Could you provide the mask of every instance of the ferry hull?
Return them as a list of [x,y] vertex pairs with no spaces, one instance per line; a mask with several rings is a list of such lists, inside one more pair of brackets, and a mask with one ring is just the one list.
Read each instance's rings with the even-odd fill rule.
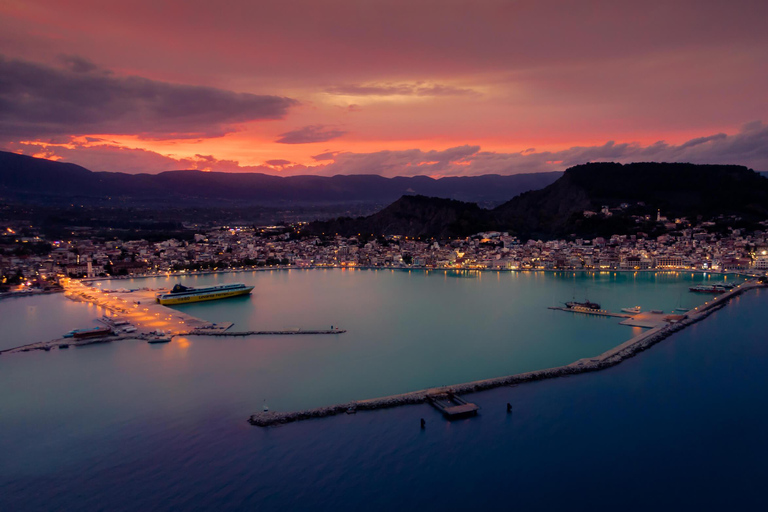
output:
[[198,302],[223,299],[250,294],[254,287],[252,286],[237,290],[221,291],[178,297],[158,297],[156,301],[163,305],[172,305],[193,303]]

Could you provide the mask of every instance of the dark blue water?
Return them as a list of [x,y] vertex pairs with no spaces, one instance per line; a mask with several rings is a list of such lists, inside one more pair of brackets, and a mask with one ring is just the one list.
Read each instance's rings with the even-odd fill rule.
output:
[[[0,437],[0,454],[14,453],[13,460],[0,460],[0,510],[389,510],[470,509],[481,508],[545,510],[721,510],[765,508],[763,483],[768,475],[768,411],[765,407],[768,390],[768,340],[765,331],[768,291],[749,293],[712,316],[614,368],[601,372],[470,395],[483,409],[476,419],[448,423],[427,406],[414,406],[299,423],[271,429],[250,428],[243,418],[233,418],[228,407],[207,407],[196,414],[160,413],[150,406],[140,421],[117,419],[108,431],[94,431],[92,442],[68,452],[57,451],[55,440],[72,430],[89,429],[86,413],[78,425],[78,414],[50,418],[45,428],[29,431],[38,442],[27,452],[15,451]],[[16,421],[0,411],[1,423]],[[513,414],[505,413],[506,402],[514,403]],[[427,419],[427,429],[419,430],[419,418]],[[6,388],[3,393],[25,392]]]

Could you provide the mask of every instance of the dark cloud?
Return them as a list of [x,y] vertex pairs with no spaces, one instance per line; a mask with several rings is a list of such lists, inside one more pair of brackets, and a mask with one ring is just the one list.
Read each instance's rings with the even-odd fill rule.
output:
[[240,93],[207,87],[174,84],[137,77],[118,77],[105,73],[87,60],[66,56],[67,69],[60,69],[18,60],[8,60],[0,55],[0,135],[31,138],[58,135],[78,135],[94,133],[130,134],[148,138],[164,139],[220,136],[235,130],[238,123],[257,120],[282,118],[297,101],[283,97]]
[[310,125],[299,129],[279,134],[279,138],[274,142],[285,144],[299,144],[323,142],[340,137],[348,132],[336,129],[328,128],[323,125]]
[[329,151],[327,152],[321,153],[317,155],[313,155],[311,158],[316,161],[328,161],[333,160],[335,156],[335,155],[339,153],[334,151]]
[[326,92],[336,95],[359,96],[393,96],[397,95],[408,96],[458,96],[475,95],[480,94],[473,90],[437,84],[427,84],[423,82],[417,82],[412,84],[405,83],[397,84],[373,84],[367,85],[353,84],[339,85],[328,88]]
[[112,74],[109,71],[101,69],[95,64],[89,60],[79,56],[62,54],[58,56],[58,60],[63,64],[66,69],[76,73],[83,73],[98,72],[106,74]]
[[272,159],[274,160],[269,160],[265,162],[267,164],[271,166],[279,167],[283,167],[292,164],[292,162],[288,160],[280,159]]
[[317,155],[334,159],[319,171],[324,175],[347,174],[378,174],[386,176],[512,174],[534,172],[558,171],[574,165],[592,161],[615,161],[624,163],[641,161],[688,162],[703,164],[741,164],[760,171],[768,170],[768,126],[760,122],[754,122],[743,126],[739,132],[733,135],[719,134],[692,139],[679,145],[669,144],[663,141],[645,146],[635,143],[618,143],[611,141],[599,146],[577,146],[559,151],[536,151],[532,148],[516,153],[481,152],[479,146],[461,146],[439,151],[424,151],[417,149],[368,153],[344,153]]

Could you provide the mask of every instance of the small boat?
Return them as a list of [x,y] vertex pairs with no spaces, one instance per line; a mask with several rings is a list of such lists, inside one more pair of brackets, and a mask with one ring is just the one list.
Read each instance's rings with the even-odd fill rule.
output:
[[641,313],[641,308],[640,306],[636,306],[634,307],[622,308],[621,311],[625,313],[632,314],[637,314]]
[[570,309],[575,309],[599,310],[601,309],[600,304],[592,302],[585,300],[584,302],[580,302],[572,301],[565,303],[566,307]]
[[662,314],[664,313],[663,310],[651,310],[650,313],[655,314]]
[[269,410],[269,408],[265,401],[263,405],[263,412],[268,412]]
[[675,307],[675,311],[681,312],[685,312],[690,311],[690,308],[681,307],[677,307],[676,309]]
[[702,293],[710,293],[719,294],[727,292],[731,290],[736,285],[724,284],[716,284],[712,285],[701,285],[689,287],[689,291],[693,292]]
[[112,333],[111,329],[107,327],[98,327],[90,329],[81,329],[73,331],[73,338],[80,339],[96,337],[108,335]]
[[167,343],[171,341],[171,337],[169,336],[167,337],[162,337],[150,338],[148,341],[149,344],[156,344]]

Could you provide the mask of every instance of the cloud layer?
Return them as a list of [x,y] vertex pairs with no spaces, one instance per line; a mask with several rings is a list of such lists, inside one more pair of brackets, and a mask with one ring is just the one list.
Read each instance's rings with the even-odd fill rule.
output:
[[137,135],[144,138],[167,139],[220,136],[236,130],[237,124],[251,121],[282,118],[297,101],[279,96],[245,94],[208,87],[173,84],[133,76],[119,77],[99,68],[85,59],[69,56],[63,58],[64,70],[19,60],[8,60],[0,55],[0,135],[31,138],[59,135],[76,135],[100,133]]
[[768,126],[760,121],[746,124],[737,134],[729,135],[722,133],[694,138],[679,145],[670,144],[660,141],[649,145],[609,142],[594,146],[576,146],[560,151],[537,151],[533,148],[511,153],[482,151],[480,146],[465,145],[437,151],[414,149],[395,151],[388,150],[366,153],[340,152],[329,151],[315,156],[318,165],[308,166],[293,163],[286,159],[266,160],[265,165],[245,166],[235,160],[219,159],[211,155],[196,155],[192,158],[174,158],[141,149],[127,149],[106,141],[94,140],[70,141],[65,144],[11,144],[7,149],[25,154],[74,162],[96,171],[147,172],[154,173],[168,170],[189,169],[229,172],[259,172],[281,175],[316,174],[329,176],[339,174],[376,174],[389,177],[422,175],[443,176],[497,174],[505,175],[522,173],[560,171],[571,166],[592,161],[615,161],[624,163],[644,161],[738,164],[745,165],[759,171],[768,171]]
[[279,138],[275,142],[283,144],[303,144],[323,142],[338,138],[346,134],[346,131],[331,128],[321,125],[311,125],[298,129],[279,134]]
[[532,172],[558,171],[574,165],[592,161],[615,161],[625,163],[643,161],[676,162],[688,162],[706,164],[742,164],[759,171],[768,170],[768,126],[759,121],[745,125],[737,134],[729,135],[723,133],[695,138],[678,145],[671,144],[661,141],[648,145],[609,141],[599,146],[577,146],[559,151],[536,151],[534,147],[521,152],[505,153],[481,151],[481,147],[467,145],[440,151],[424,151],[417,149],[401,151],[382,151],[370,153],[342,153],[323,155],[328,158],[333,158],[333,162],[322,168],[322,174],[379,174],[387,176],[431,175],[436,176],[497,174],[503,175]]
[[436,84],[429,84],[422,82],[393,84],[367,84],[365,85],[357,84],[336,85],[325,90],[330,94],[350,96],[456,96],[477,95],[479,93],[471,89],[454,87],[446,85]]

